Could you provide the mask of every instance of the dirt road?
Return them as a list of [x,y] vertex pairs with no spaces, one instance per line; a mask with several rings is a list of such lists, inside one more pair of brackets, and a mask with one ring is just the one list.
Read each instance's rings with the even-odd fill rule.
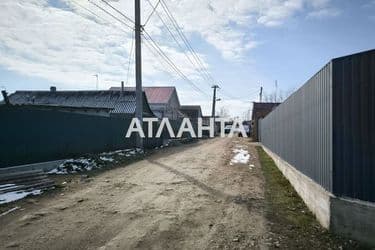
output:
[[[97,175],[89,182],[66,188],[66,192],[42,199],[31,199],[31,204],[24,209],[0,219],[0,241],[3,248],[40,249],[214,249],[241,249],[265,247],[263,240],[267,231],[262,207],[264,206],[264,181],[254,148],[245,139],[235,138],[219,138],[164,150],[133,164],[108,171]],[[230,160],[233,156],[232,148],[236,145],[248,149],[251,156],[248,164],[230,164]],[[255,167],[248,167],[251,163]]]

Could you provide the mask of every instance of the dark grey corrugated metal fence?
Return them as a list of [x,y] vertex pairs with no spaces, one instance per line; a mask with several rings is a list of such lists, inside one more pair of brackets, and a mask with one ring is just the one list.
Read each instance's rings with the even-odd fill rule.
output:
[[[0,105],[0,115],[1,119],[0,128],[0,168],[8,167],[23,164],[28,164],[80,156],[89,153],[98,153],[102,152],[135,147],[135,133],[129,138],[125,137],[126,133],[131,121],[131,116],[123,115],[104,116],[83,114],[59,111],[53,108],[48,109],[29,106],[14,106]],[[163,141],[171,139],[165,127],[161,138],[147,138],[148,130],[148,124],[144,123],[143,127],[146,137],[144,140],[144,145],[147,150],[162,145]],[[177,134],[182,121],[182,119],[170,121],[175,134]],[[159,128],[160,122],[153,124],[153,136],[155,136]],[[181,138],[190,138],[190,134],[184,133]],[[196,129],[196,124],[192,125]]]
[[318,73],[313,77],[301,88],[292,95],[265,118],[261,122],[261,142],[267,147],[303,173],[330,191],[332,190],[332,182],[331,178],[332,166],[332,140],[331,132],[332,122],[331,118],[332,114],[331,99],[332,96],[331,89],[332,84],[330,75],[331,71],[331,64],[329,63]]
[[375,201],[375,50],[365,52],[332,60],[328,64],[282,104],[261,121],[260,130],[262,144],[329,191],[336,195],[360,199],[368,201]]
[[[51,110],[40,110],[36,108],[29,108],[13,106],[9,107],[3,105],[0,108],[1,121],[0,126],[0,168],[24,164],[61,159],[72,157],[80,156],[87,153],[96,153],[120,149],[131,148],[135,147],[135,137],[134,133],[130,138],[125,138],[126,133],[131,121],[131,117],[123,117],[119,116],[107,117],[92,115],[86,115],[67,112],[62,112]],[[162,138],[146,138],[144,143],[146,148],[153,148],[162,144]],[[144,126],[145,133],[147,134],[147,126]],[[154,126],[154,135],[156,132],[157,126]]]
[[354,55],[333,60],[333,146],[334,166],[333,164],[334,193],[343,196],[351,197],[369,201],[375,201],[375,50]]

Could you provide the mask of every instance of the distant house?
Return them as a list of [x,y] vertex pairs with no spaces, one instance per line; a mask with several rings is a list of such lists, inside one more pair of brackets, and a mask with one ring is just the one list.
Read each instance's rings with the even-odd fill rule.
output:
[[[175,120],[183,117],[184,116],[180,111],[180,104],[176,89],[175,87],[171,86],[159,86],[155,87],[143,87],[143,91],[145,92],[147,99],[151,109],[156,116],[160,118],[166,117],[170,119]],[[124,91],[135,91],[135,87],[124,87]],[[111,87],[110,90],[115,91],[121,91],[122,87]]]
[[202,124],[205,126],[209,126],[210,124],[210,118],[211,120],[212,116],[202,116]]
[[188,118],[193,119],[201,118],[202,117],[202,113],[201,106],[197,105],[181,105],[180,109],[182,113],[184,113]]
[[[122,92],[118,91],[57,91],[54,87],[49,91],[17,91],[8,97],[10,105],[18,105],[37,106],[40,108],[51,108],[73,112],[95,115],[109,116],[110,115],[122,115],[130,117],[133,117],[135,113],[135,91],[126,91]],[[143,112],[144,116],[154,116],[144,94],[143,105]]]
[[261,102],[263,103],[258,102],[254,102],[253,104],[252,121],[252,137],[254,141],[258,141],[259,140],[258,131],[258,121],[266,116],[277,107],[281,103],[269,103]]

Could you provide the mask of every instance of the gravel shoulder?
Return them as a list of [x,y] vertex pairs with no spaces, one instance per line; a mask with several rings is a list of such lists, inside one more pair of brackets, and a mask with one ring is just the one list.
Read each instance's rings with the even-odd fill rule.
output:
[[[267,248],[265,241],[267,237],[267,223],[265,218],[264,179],[255,148],[244,138],[216,138],[192,144],[162,150],[140,161],[95,175],[90,181],[81,181],[73,176],[64,188],[53,194],[35,198],[28,198],[22,202],[22,208],[0,218],[0,248],[39,249],[246,249],[250,248],[261,249]],[[250,157],[249,163],[230,163],[233,155],[232,149],[239,146],[249,151]]]

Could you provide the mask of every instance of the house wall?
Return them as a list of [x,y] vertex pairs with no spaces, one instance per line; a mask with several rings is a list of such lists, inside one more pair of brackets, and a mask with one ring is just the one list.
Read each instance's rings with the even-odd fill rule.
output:
[[269,114],[272,110],[261,110],[259,111],[258,111],[253,115],[254,117],[253,123],[252,138],[255,141],[259,141],[260,138],[259,133],[260,135],[259,128],[259,121]]
[[180,105],[176,90],[174,91],[169,101],[168,107],[168,111],[166,112],[171,115],[171,119],[175,120],[181,118],[179,114]]
[[180,119],[179,112],[180,105],[176,90],[174,91],[168,102],[169,103],[151,103],[150,105],[151,109],[158,118],[162,118],[166,117],[172,120],[177,120],[179,117]]
[[[125,138],[126,132],[131,120],[130,118],[122,117],[118,115],[109,117],[87,115],[49,110],[41,110],[33,108],[16,107],[0,106],[0,113],[1,118],[0,129],[0,167],[6,167],[24,164],[55,160],[78,156],[88,153],[95,153],[135,147],[135,137]],[[145,139],[145,147],[153,147],[161,145],[163,139]],[[145,126],[145,133],[147,133],[147,126]]]
[[166,104],[150,104],[151,109],[154,114],[159,118],[163,118],[166,111]]

